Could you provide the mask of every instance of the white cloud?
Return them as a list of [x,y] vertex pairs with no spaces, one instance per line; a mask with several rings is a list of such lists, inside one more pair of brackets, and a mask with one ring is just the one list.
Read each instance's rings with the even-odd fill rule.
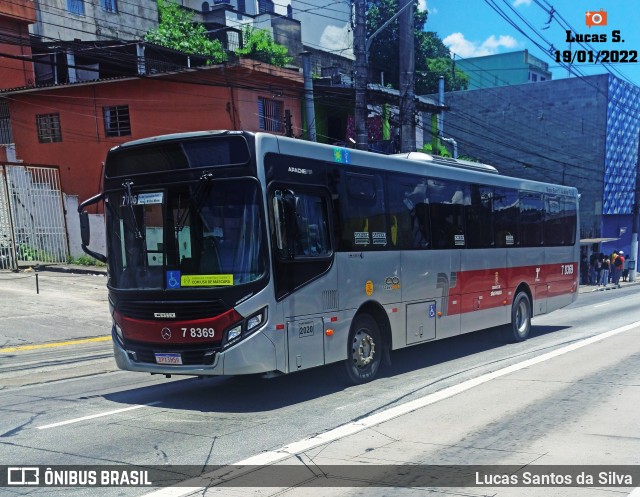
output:
[[514,7],[517,7],[521,5],[527,5],[527,6],[531,4],[532,0],[515,0],[513,3]]
[[418,10],[420,11],[424,11],[428,10],[427,4],[427,0],[419,0],[418,5]]
[[450,35],[443,39],[443,43],[450,49],[452,53],[464,58],[471,57],[490,55],[497,53],[500,48],[512,49],[517,47],[518,43],[513,37],[506,35],[501,35],[498,37],[492,35],[481,43],[467,40],[462,33],[458,32]]

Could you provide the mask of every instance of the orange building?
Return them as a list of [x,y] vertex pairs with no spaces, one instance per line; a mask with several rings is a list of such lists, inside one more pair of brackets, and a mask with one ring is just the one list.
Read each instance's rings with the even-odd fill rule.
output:
[[34,83],[34,71],[31,62],[31,53],[28,26],[35,21],[36,12],[33,0],[13,0],[0,2],[0,89],[29,85]]
[[26,163],[59,165],[62,189],[65,194],[78,195],[80,202],[100,191],[103,161],[108,150],[114,146],[127,141],[162,134],[199,130],[225,129],[257,131],[264,130],[278,134],[285,134],[284,113],[291,112],[294,134],[298,134],[302,123],[301,110],[303,79],[298,71],[280,68],[246,59],[220,65],[181,69],[175,72],[68,83],[37,88],[26,86],[0,91],[0,100],[4,97],[8,105],[16,159]]

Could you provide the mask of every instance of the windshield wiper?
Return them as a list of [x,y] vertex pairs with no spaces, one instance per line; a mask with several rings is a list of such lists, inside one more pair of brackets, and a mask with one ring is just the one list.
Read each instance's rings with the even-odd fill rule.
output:
[[136,239],[143,239],[142,234],[139,228],[134,209],[133,204],[133,196],[132,191],[133,181],[129,180],[125,180],[122,186],[125,190],[125,201],[129,207],[132,220],[131,224],[133,229],[134,235]]
[[185,206],[184,210],[180,211],[180,207],[178,207],[178,216],[177,214],[178,221],[176,225],[176,231],[182,231],[189,213],[189,208],[191,204],[195,207],[196,213],[200,212],[202,202],[203,202],[206,197],[211,184],[214,178],[213,174],[209,172],[204,172],[200,178],[197,186],[191,198],[191,202]]

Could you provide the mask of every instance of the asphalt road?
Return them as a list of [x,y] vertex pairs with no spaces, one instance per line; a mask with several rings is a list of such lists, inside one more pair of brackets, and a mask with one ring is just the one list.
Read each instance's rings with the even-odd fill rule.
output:
[[[198,466],[232,464],[428,396],[490,373],[640,320],[640,285],[607,292],[585,293],[569,308],[535,319],[532,337],[523,344],[505,344],[501,331],[494,329],[393,352],[393,366],[383,368],[381,377],[373,383],[355,387],[337,381],[334,367],[326,367],[268,380],[255,377],[197,379],[161,377],[115,370],[109,341],[99,341],[110,328],[103,276],[40,275],[40,294],[36,294],[33,279],[11,279],[22,275],[2,273],[0,277],[0,340],[0,460],[5,464],[68,465],[112,464]],[[640,332],[632,330],[566,354],[558,359],[458,394],[402,419],[401,428],[391,424],[370,439],[370,447],[337,441],[330,447],[341,452],[322,451],[336,460],[394,461],[450,464],[509,463],[535,459],[556,452],[552,463],[640,464],[640,438],[638,416],[633,407],[640,399]],[[2,489],[0,495],[145,495],[150,489],[138,488]],[[445,491],[457,495],[603,495],[596,490],[570,489],[535,494],[516,489],[487,492],[477,488]],[[322,490],[327,495],[390,495],[387,489],[346,489]],[[385,455],[380,441],[373,438],[413,442]],[[283,495],[324,495],[316,489],[289,490]],[[399,489],[392,494],[430,495],[429,490]],[[211,489],[206,495],[244,495],[239,489],[218,491]],[[607,489],[607,495],[627,496],[629,488]],[[255,495],[281,495],[282,489],[266,488]],[[304,454],[319,458],[318,447]]]

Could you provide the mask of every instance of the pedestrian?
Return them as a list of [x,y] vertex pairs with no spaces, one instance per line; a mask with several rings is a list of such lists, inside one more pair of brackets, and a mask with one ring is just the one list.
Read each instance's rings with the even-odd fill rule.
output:
[[598,271],[599,264],[601,259],[595,249],[593,249],[589,261],[589,272],[590,270],[589,279],[589,285],[597,285],[599,276]]
[[605,256],[602,260],[601,264],[600,273],[599,286],[607,287],[609,279],[610,267],[610,261],[609,257]]
[[585,285],[589,284],[589,262],[586,253],[582,255],[580,263],[580,275],[581,285]]
[[613,271],[613,278],[612,280],[613,284],[620,288],[620,280],[624,266],[624,251],[619,251],[614,260],[612,271]]

